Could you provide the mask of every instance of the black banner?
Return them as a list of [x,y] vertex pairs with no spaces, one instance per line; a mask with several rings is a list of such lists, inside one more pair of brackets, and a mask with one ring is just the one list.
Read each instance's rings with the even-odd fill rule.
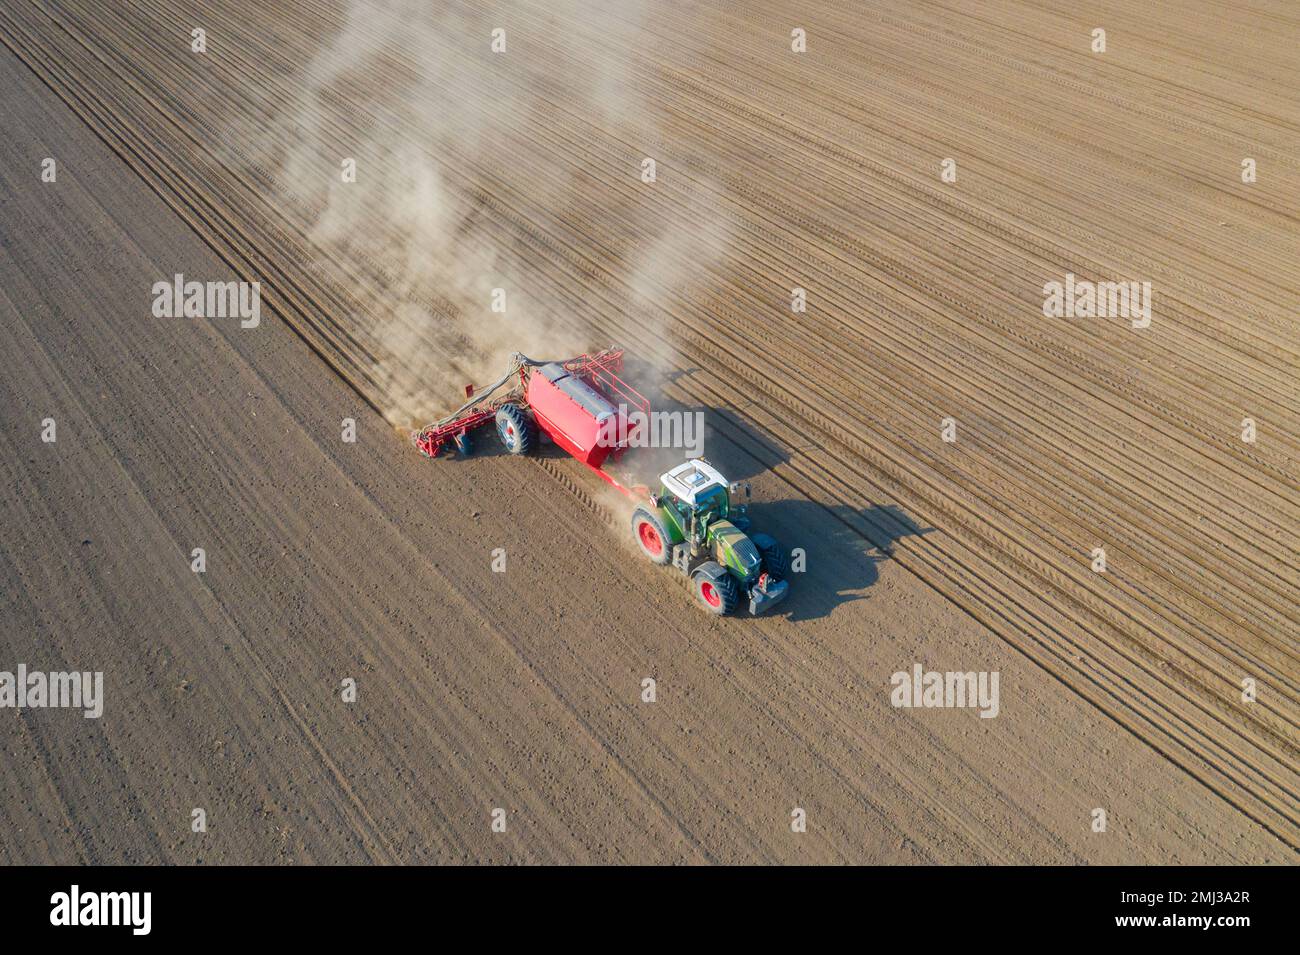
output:
[[775,921],[821,934],[833,928],[872,938],[877,931],[915,932],[918,944],[942,939],[989,942],[1027,930],[1048,930],[1061,939],[1106,937],[1185,941],[1194,934],[1228,944],[1294,925],[1295,870],[1286,868],[1106,868],[606,869],[539,869],[183,868],[54,868],[1,869],[7,940],[34,936],[115,940],[128,944],[204,940],[360,941],[403,937],[427,927],[487,928],[493,938],[554,939],[561,923],[566,939],[608,930],[635,936],[677,927],[712,926],[733,937],[764,937]]

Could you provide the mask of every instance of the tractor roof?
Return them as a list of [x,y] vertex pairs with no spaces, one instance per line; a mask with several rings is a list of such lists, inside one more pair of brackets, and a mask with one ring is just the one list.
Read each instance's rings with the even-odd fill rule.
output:
[[677,466],[660,477],[665,487],[676,496],[692,506],[696,503],[697,494],[719,486],[725,488],[727,483],[723,475],[702,459],[694,459]]

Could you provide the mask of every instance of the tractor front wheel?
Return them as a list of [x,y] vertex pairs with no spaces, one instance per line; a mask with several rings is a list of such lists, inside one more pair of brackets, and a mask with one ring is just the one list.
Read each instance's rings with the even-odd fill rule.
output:
[[704,608],[714,615],[723,616],[734,612],[738,603],[739,597],[736,581],[720,564],[711,561],[702,565],[692,575],[696,597]]
[[787,554],[776,539],[768,535],[760,533],[750,534],[751,540],[760,553],[763,568],[771,578],[778,581],[786,579],[789,573],[788,560]]
[[528,454],[533,448],[535,441],[534,425],[519,406],[507,403],[501,406],[496,413],[495,422],[498,433],[507,452],[514,455]]
[[671,559],[671,540],[661,518],[650,510],[638,507],[633,514],[631,523],[634,536],[642,551],[653,564],[666,565]]

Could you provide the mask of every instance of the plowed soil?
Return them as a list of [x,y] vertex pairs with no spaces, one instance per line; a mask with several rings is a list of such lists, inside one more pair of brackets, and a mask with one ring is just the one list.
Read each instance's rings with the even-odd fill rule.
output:
[[[104,672],[104,717],[57,709],[0,710],[0,862],[832,862],[1293,863],[1300,835],[1300,27],[1293,4],[1123,3],[611,4],[350,5],[334,0],[20,0],[0,6],[0,476],[0,667]],[[646,563],[627,540],[627,505],[568,457],[483,455],[427,462],[405,434],[456,403],[464,382],[495,377],[512,350],[552,359],[620,343],[658,406],[707,412],[706,456],[755,488],[755,522],[807,556],[788,602],[768,617],[714,620],[695,606],[686,580]],[[174,276],[260,282],[263,320],[154,317],[151,287]],[[928,670],[999,672],[1000,710],[895,708],[889,679],[919,662]],[[1149,281],[1152,320],[1044,316],[1044,283]]]

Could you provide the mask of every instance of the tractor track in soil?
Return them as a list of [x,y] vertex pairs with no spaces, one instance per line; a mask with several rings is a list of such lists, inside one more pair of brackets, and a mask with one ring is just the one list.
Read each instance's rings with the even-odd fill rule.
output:
[[[1120,224],[1050,194],[1021,195],[1013,184],[1061,174],[1052,160],[1022,162],[996,133],[1052,135],[1051,124],[1019,124],[1009,110],[983,113],[991,129],[969,137],[970,122],[940,117],[917,89],[943,90],[957,107],[989,96],[981,84],[963,97],[951,76],[921,75],[929,43],[972,61],[989,50],[950,38],[937,5],[912,18],[868,17],[893,31],[878,61],[893,66],[886,107],[907,117],[879,147],[860,133],[872,114],[851,108],[852,85],[829,72],[811,106],[797,67],[784,61],[728,71],[725,60],[668,66],[613,43],[590,53],[595,60],[622,60],[663,109],[662,128],[633,137],[565,108],[566,84],[556,81],[551,123],[527,114],[493,118],[556,158],[552,166],[600,170],[608,213],[581,199],[557,217],[531,198],[507,163],[444,145],[448,176],[519,244],[505,255],[533,284],[574,307],[566,325],[654,356],[660,343],[633,318],[650,301],[668,322],[680,400],[717,409],[716,431],[799,494],[850,509],[842,521],[956,604],[1071,689],[1293,848],[1300,844],[1297,774],[1297,531],[1296,433],[1283,416],[1295,413],[1297,269],[1284,241],[1222,282],[1230,240],[1141,246]],[[391,359],[372,341],[384,270],[312,247],[313,212],[278,195],[222,138],[200,91],[221,92],[251,122],[273,115],[235,79],[253,79],[253,89],[284,89],[267,63],[285,69],[341,22],[330,3],[249,12],[260,33],[234,20],[235,4],[210,4],[203,19],[248,40],[213,51],[230,69],[204,74],[182,44],[162,39],[185,26],[181,3],[133,4],[139,18],[92,4],[42,3],[0,12],[0,38],[240,274],[263,279],[271,306],[377,411],[385,398],[370,368]],[[1161,330],[1182,348],[1177,362],[1122,337],[1032,327],[1037,286],[1067,270],[1103,277],[1146,273],[1178,291],[1158,298]],[[1130,106],[1154,125],[1148,144],[1191,133],[1203,138],[1178,161],[1200,169],[1242,132],[1167,111],[1198,104],[1194,90],[1160,109],[1130,100],[1113,76],[1082,80],[1005,52],[993,63],[1046,81],[1032,88],[1043,104]],[[652,279],[653,296],[625,286],[618,252],[644,240],[647,226],[715,235],[727,250],[706,293],[687,300]],[[933,154],[938,129],[967,135],[969,191],[946,191],[906,159]],[[467,84],[397,50],[366,80],[381,85],[422,66],[429,109]],[[782,38],[782,16],[760,10],[717,14],[755,65],[764,61],[757,38]],[[1272,442],[1255,452],[1234,440],[1243,397],[1277,410]],[[818,302],[797,322],[766,322],[738,337],[755,314],[775,314],[796,278]],[[633,169],[642,151],[666,156],[654,207],[639,206]],[[338,102],[326,131],[342,142],[378,118]],[[771,665],[799,672],[799,661],[780,651],[782,624],[757,620]],[[1090,155],[1064,163],[1082,189],[1104,186],[1105,164]],[[903,523],[860,513],[888,500],[937,533],[909,536]],[[1248,711],[1234,701],[1242,674],[1257,676],[1270,692]],[[824,22],[851,53],[862,23],[826,12]],[[669,10],[647,28],[663,37],[690,35],[690,21]],[[608,512],[545,460],[541,469],[599,517]],[[950,449],[938,442],[938,419],[948,413],[970,424]],[[853,205],[836,205],[826,191],[880,208],[865,239]],[[511,12],[522,29],[556,29],[529,4]],[[1088,550],[1104,541],[1112,568],[1104,578],[1088,570]],[[1259,200],[1265,228],[1296,215],[1281,203]],[[1127,174],[1154,178],[1151,144]],[[975,825],[960,823],[977,851],[997,856]],[[1211,209],[1222,194],[1203,183],[1194,200]],[[427,341],[428,352],[456,361],[446,342]],[[745,98],[745,83],[762,79],[767,96]],[[1134,379],[1134,350],[1152,365]],[[703,214],[693,207],[702,194],[718,198]],[[1135,209],[1156,217],[1160,206],[1138,199]],[[830,695],[828,713],[852,703]],[[1083,53],[1064,60],[1082,72]]]

